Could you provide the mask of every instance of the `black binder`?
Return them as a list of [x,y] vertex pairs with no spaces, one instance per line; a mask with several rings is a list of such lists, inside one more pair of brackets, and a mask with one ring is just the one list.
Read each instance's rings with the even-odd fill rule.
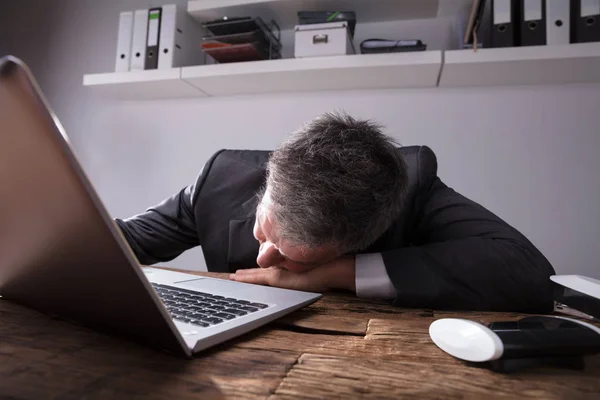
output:
[[531,2],[527,2],[526,0],[519,0],[520,11],[520,46],[527,46],[546,45],[546,0],[539,0]]
[[600,14],[587,14],[582,16],[581,0],[571,0],[571,43],[593,42],[600,41]]
[[491,18],[492,32],[491,39],[492,47],[511,47],[518,46],[519,42],[519,12],[520,8],[517,0],[492,0],[492,9]]
[[162,14],[162,10],[161,6],[156,8],[150,8],[148,12],[148,23],[146,47],[145,58],[145,70],[158,68],[159,43]]

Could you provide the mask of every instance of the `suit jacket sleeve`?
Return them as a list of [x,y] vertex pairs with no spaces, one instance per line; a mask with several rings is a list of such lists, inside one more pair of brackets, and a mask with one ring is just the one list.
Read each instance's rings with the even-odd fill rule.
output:
[[141,264],[148,265],[171,260],[178,256],[183,252],[199,244],[191,204],[191,195],[194,186],[188,186],[172,197],[167,199],[143,213],[124,220],[117,219],[116,221],[127,241]]
[[425,182],[419,201],[422,205],[416,220],[414,246],[403,248],[382,253],[387,271],[398,294],[394,301],[396,305],[442,309],[461,309],[533,312],[547,312],[553,309],[553,290],[549,276],[555,273],[547,259],[520,233],[482,206],[468,199],[446,186],[436,175]]
[[194,203],[214,160],[219,153],[215,153],[206,164],[194,184],[186,187],[177,194],[150,208],[146,212],[124,220],[116,219],[117,223],[140,263],[146,265],[169,261],[175,258],[188,249],[200,245],[194,212]]

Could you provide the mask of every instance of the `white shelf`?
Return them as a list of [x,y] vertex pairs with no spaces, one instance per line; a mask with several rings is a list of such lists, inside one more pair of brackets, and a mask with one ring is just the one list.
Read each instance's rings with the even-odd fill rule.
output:
[[589,82],[600,82],[600,43],[581,43],[578,44],[487,49],[481,49],[476,52],[469,50],[446,51],[443,69],[439,86],[446,87],[526,85]]
[[91,88],[102,95],[112,98],[123,100],[146,100],[164,98],[202,97],[207,95],[181,79],[181,67],[167,70],[153,70],[111,73],[91,74],[83,76],[83,85]]
[[288,92],[331,90],[378,89],[408,87],[436,87],[442,60],[441,51],[428,51],[430,52],[363,55],[355,55],[262,61],[212,65],[182,68],[182,79],[211,96]]
[[196,66],[162,70],[84,75],[83,85],[110,97],[126,100],[214,96],[331,90],[381,89],[438,86],[445,87],[528,85],[586,82],[600,82],[600,42],[553,46],[546,46],[469,50],[446,51],[443,58],[441,51],[364,55],[356,55],[275,60]]
[[188,2],[188,13],[201,22],[219,19],[223,17],[260,16],[266,21],[273,19],[279,24],[282,30],[291,29],[297,24],[297,12],[303,10],[348,10],[355,11],[358,23],[411,19],[436,18],[438,11],[438,0],[193,0]]

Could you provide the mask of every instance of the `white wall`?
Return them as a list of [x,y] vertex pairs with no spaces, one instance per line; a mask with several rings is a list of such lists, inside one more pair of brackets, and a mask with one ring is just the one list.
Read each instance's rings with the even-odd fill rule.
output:
[[[137,213],[171,195],[193,181],[207,158],[219,148],[271,149],[303,122],[324,111],[340,108],[360,118],[371,118],[385,125],[387,131],[404,145],[428,144],[439,157],[440,175],[447,184],[489,208],[527,235],[551,261],[559,273],[577,273],[600,278],[600,155],[600,85],[575,85],[458,89],[433,89],[313,93],[124,103],[99,99],[80,85],[83,73],[108,72],[113,68],[117,17],[120,11],[157,4],[150,1],[97,1],[70,0],[51,3],[52,25],[24,24],[37,34],[9,40],[8,50],[30,62],[50,100],[71,138],[85,168],[113,216],[124,217]],[[15,26],[29,18],[28,8],[47,2],[27,0],[14,7],[9,18],[0,5],[0,38],[12,33]],[[450,22],[443,20],[435,26],[426,25],[431,49],[448,45],[448,39],[439,30],[449,29]],[[182,256],[170,265],[195,269],[205,265],[197,249]],[[403,30],[416,23],[399,24]],[[390,35],[391,25],[385,25],[386,34]]]

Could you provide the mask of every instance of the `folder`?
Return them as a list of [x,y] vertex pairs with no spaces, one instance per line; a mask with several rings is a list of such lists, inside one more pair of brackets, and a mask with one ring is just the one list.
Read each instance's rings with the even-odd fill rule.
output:
[[115,72],[126,72],[130,70],[131,47],[132,43],[133,21],[133,12],[129,11],[127,12],[121,12],[119,16],[118,34],[117,43],[115,67]]
[[148,20],[147,37],[145,53],[145,69],[157,69],[158,65],[159,36],[160,34],[161,24],[162,8],[160,7],[148,9]]
[[145,63],[146,53],[145,55],[148,21],[148,9],[141,9],[134,12],[133,29],[131,57],[131,70],[145,70]]
[[160,47],[158,62],[158,69],[167,69],[184,66],[201,64],[202,59],[202,53],[200,44],[202,35],[200,30],[201,26],[195,23],[184,8],[170,4],[162,6],[161,24],[159,41]]
[[491,34],[492,47],[512,47],[518,45],[518,27],[519,19],[517,18],[518,14],[518,5],[516,0],[493,0],[492,3],[492,36]]
[[545,0],[521,0],[520,3],[521,8],[520,13],[521,18],[520,23],[520,46],[527,46],[546,45],[546,33]]
[[553,45],[570,44],[570,2],[565,0],[546,0],[546,41],[548,45]]
[[572,0],[572,6],[571,10],[572,14],[571,23],[571,42],[576,43],[600,41],[600,0]]

